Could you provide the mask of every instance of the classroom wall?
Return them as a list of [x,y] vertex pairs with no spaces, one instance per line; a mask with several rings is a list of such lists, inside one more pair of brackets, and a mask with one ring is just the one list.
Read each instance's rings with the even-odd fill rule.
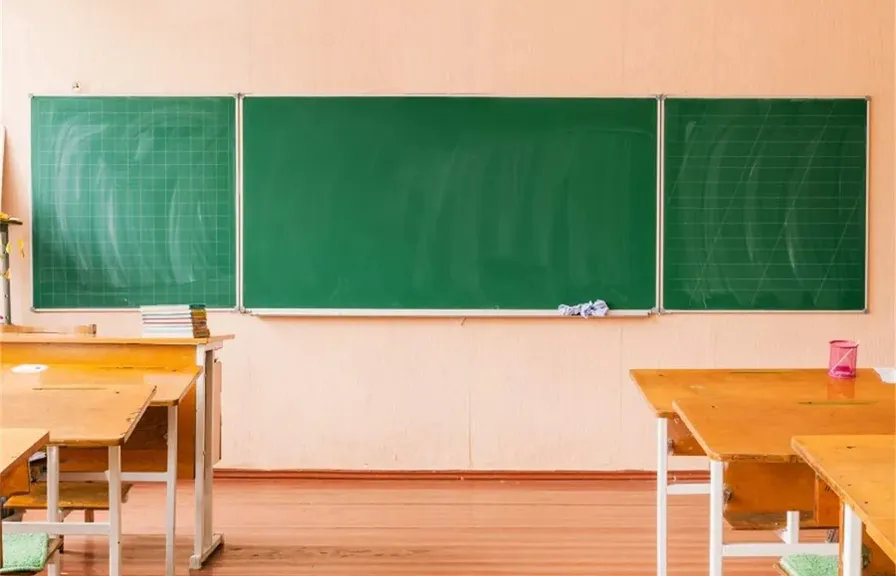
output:
[[[213,314],[212,329],[237,335],[225,349],[224,467],[269,469],[650,469],[654,454],[654,422],[627,376],[632,367],[824,366],[829,338],[860,338],[860,364],[892,364],[896,355],[894,295],[894,10],[892,0],[748,0],[720,2],[716,0],[217,0],[126,2],[111,0],[3,0],[3,121],[9,125],[5,210],[28,217],[29,209],[29,93],[64,93],[78,80],[86,93],[457,93],[574,95],[669,93],[700,95],[870,95],[872,99],[870,310],[869,314],[695,314],[646,319],[586,320],[444,320],[262,319],[234,314]],[[13,262],[14,318],[22,323],[98,322],[101,333],[137,333],[138,314],[30,314],[29,261]]]

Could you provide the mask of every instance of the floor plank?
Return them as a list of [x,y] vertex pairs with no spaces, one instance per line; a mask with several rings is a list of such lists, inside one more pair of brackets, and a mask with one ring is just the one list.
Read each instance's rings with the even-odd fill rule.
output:
[[[216,482],[215,529],[225,533],[225,545],[201,573],[213,576],[290,575],[374,576],[381,575],[607,575],[654,575],[655,514],[653,485],[641,482],[351,481],[230,481]],[[164,495],[160,486],[136,485],[124,513],[124,573],[133,576],[156,576],[163,572],[164,540],[162,536]],[[706,573],[708,504],[706,496],[670,496],[670,574],[682,576]],[[62,574],[106,575],[107,551],[102,538],[67,537]],[[192,540],[192,492],[187,485],[178,493],[178,575],[186,575]],[[726,559],[726,575],[774,576],[774,559]],[[753,534],[745,538],[774,541],[773,534]],[[728,541],[744,541],[744,534],[726,534]],[[25,517],[37,519],[43,514],[37,513]]]

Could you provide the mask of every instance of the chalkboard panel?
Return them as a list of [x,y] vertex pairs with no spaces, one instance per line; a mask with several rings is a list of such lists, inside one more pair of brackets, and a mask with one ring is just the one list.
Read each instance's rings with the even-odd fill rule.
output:
[[646,310],[656,308],[657,99],[633,99],[438,97],[247,97],[243,104],[244,256],[244,304],[247,309],[386,310],[556,310],[558,306],[603,298],[614,309]]
[[235,208],[236,100],[232,97],[33,97],[32,102],[33,306],[37,309],[134,307],[153,304],[204,303],[211,308],[236,306],[236,212]]
[[863,99],[673,99],[665,101],[663,308],[669,310],[863,310],[866,305],[866,221],[867,101]]

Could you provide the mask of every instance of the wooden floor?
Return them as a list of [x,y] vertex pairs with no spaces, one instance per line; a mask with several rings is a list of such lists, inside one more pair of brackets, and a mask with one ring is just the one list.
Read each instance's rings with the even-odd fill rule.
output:
[[[225,534],[225,546],[200,573],[224,576],[268,575],[446,575],[471,576],[500,574],[509,576],[582,574],[617,576],[654,574],[654,492],[652,484],[639,482],[554,482],[508,483],[476,481],[307,481],[220,481],[216,483],[215,528]],[[134,488],[125,507],[124,574],[131,576],[158,576],[163,573],[163,488],[141,484]],[[708,510],[707,496],[670,496],[670,574],[691,576],[706,573]],[[107,553],[103,538],[67,537],[62,574],[107,575]],[[192,542],[193,509],[190,488],[179,491],[178,528],[178,574],[189,574],[187,562]],[[725,575],[772,576],[773,559],[726,559]],[[774,542],[773,534],[758,539]],[[725,539],[743,541],[728,534]]]

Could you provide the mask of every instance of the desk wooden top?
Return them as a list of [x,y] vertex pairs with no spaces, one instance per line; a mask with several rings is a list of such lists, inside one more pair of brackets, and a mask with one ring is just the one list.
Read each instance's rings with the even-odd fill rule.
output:
[[820,475],[842,501],[850,505],[864,524],[869,535],[892,560],[896,561],[896,437],[892,433],[887,435],[803,436],[793,437],[792,444],[794,451]]
[[134,368],[118,368],[88,365],[61,365],[51,364],[42,372],[27,374],[13,372],[14,364],[1,364],[0,369],[0,386],[11,389],[15,387],[40,388],[77,388],[101,386],[123,386],[137,384],[149,384],[157,389],[150,405],[157,406],[171,406],[178,405],[192,388],[203,369],[197,366],[173,370]]
[[773,401],[766,399],[690,398],[674,401],[675,410],[692,433],[709,458],[722,461],[747,460],[758,462],[801,462],[791,446],[791,437],[799,435],[860,434],[892,434],[896,428],[896,403],[892,399],[860,401]]
[[29,428],[42,427],[50,432],[50,444],[74,447],[99,447],[124,445],[149,405],[156,389],[148,384],[132,384],[120,386],[105,385],[76,387],[72,386],[51,387],[47,386],[36,387],[0,385],[0,424],[6,428]]
[[855,380],[843,380],[829,377],[826,369],[717,369],[695,370],[690,369],[646,370],[639,369],[630,371],[630,376],[658,417],[671,418],[675,413],[673,405],[675,400],[705,397],[767,398],[779,401],[787,400],[800,401],[843,399],[867,400],[877,398],[896,398],[896,386],[884,383],[873,369],[859,369]]
[[49,442],[49,432],[44,429],[16,428],[0,428],[0,480],[5,479],[6,475],[24,463],[34,454],[42,449]]
[[52,344],[56,343],[93,345],[108,344],[133,345],[173,346],[194,345],[203,345],[214,344],[233,339],[234,335],[214,335],[207,338],[165,338],[96,336],[72,334],[17,333],[11,332],[0,332],[0,343],[19,344]]

